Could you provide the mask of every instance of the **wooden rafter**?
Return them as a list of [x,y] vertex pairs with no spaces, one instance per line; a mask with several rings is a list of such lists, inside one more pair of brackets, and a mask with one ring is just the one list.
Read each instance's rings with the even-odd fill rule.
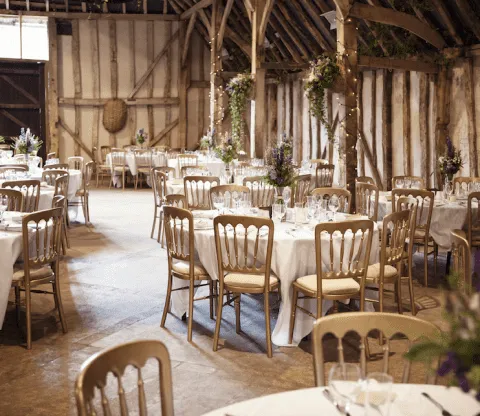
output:
[[185,42],[183,46],[183,50],[182,54],[181,63],[182,67],[185,66],[188,53],[190,47],[190,43],[191,37],[196,21],[198,13],[196,11],[190,18],[186,32],[185,38]]
[[162,131],[158,133],[150,143],[151,146],[154,146],[158,144],[162,139],[166,137],[168,133],[176,127],[179,123],[178,117],[177,119],[172,122],[165,127]]
[[23,122],[16,117],[14,116],[8,111],[4,109],[0,109],[0,114],[2,114],[9,119],[18,125],[18,126],[23,127],[27,124]]
[[294,32],[295,29],[289,23],[280,12],[275,9],[272,13],[288,36],[291,40],[291,41],[295,46],[302,54],[306,58],[308,58],[310,54],[307,48],[297,34],[297,37]]
[[80,146],[91,159],[94,160],[94,156],[92,152],[81,140],[70,128],[67,124],[63,122],[61,118],[59,118],[58,123],[72,138],[78,146]]
[[265,7],[263,11],[257,36],[257,43],[262,46],[265,38],[266,30],[275,2],[275,0],[266,0],[266,3]]
[[[319,16],[313,5],[309,0],[300,0],[306,13],[302,10],[299,4],[292,2],[291,5],[297,12],[298,16],[303,16],[303,20],[307,28],[316,40],[322,47],[326,51],[332,51],[335,45],[335,41],[333,37],[330,33],[330,30],[325,21],[321,16]],[[312,23],[310,19],[312,19],[314,23]],[[316,27],[320,27],[320,30]]]
[[285,35],[286,35],[281,26],[275,18],[271,18],[270,23],[272,27],[279,36],[279,37],[284,45],[288,50],[291,55],[296,62],[302,62],[304,61],[294,45],[293,45],[287,40]]
[[472,9],[468,1],[469,0],[456,0],[456,4],[460,12],[461,17],[464,19],[470,28],[480,41],[480,20]]
[[431,0],[442,20],[445,24],[450,34],[455,41],[457,45],[463,45],[463,42],[461,38],[458,34],[451,16],[443,0]]
[[37,99],[22,87],[16,83],[13,79],[6,75],[0,75],[0,79],[4,80],[6,82],[14,88],[35,105],[39,106],[39,103]]
[[167,21],[176,21],[180,20],[180,16],[173,14],[140,14],[130,13],[126,14],[120,13],[93,13],[71,12],[35,11],[13,10],[8,10],[2,9],[0,14],[7,15],[38,16],[42,16],[46,17],[53,16],[58,19],[66,19],[70,20],[73,19],[96,20],[135,20],[144,21],[148,20]]
[[191,16],[196,12],[209,6],[212,4],[212,0],[201,0],[197,3],[196,3],[191,7],[185,11],[180,15],[180,19],[184,20],[189,18]]
[[410,71],[424,72],[429,73],[438,73],[439,69],[438,65],[431,63],[416,60],[408,59],[400,59],[364,56],[359,56],[359,61],[358,63],[359,67],[370,68],[380,68],[393,70],[394,69]]
[[227,0],[227,3],[224,10],[222,17],[217,39],[217,49],[221,50],[223,43],[223,41],[228,20],[229,17],[233,6],[234,0]]

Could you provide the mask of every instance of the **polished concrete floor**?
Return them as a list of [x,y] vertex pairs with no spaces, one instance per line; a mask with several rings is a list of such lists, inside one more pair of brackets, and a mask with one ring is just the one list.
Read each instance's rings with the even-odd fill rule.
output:
[[[167,319],[167,330],[159,327],[165,297],[167,268],[166,253],[150,236],[153,205],[151,190],[127,191],[99,189],[91,192],[91,213],[92,227],[84,227],[81,214],[70,230],[71,247],[61,266],[62,295],[70,332],[63,334],[52,311],[53,301],[48,295],[34,294],[33,310],[34,314],[33,350],[27,351],[23,345],[22,322],[17,328],[14,309],[10,307],[0,337],[0,415],[75,415],[74,382],[81,365],[88,357],[104,348],[135,339],[160,339],[167,345],[172,360],[175,413],[179,415],[197,415],[231,403],[281,391],[313,386],[312,359],[309,340],[305,340],[299,348],[274,348],[274,358],[268,359],[264,351],[263,301],[253,297],[242,298],[242,335],[235,334],[233,308],[226,308],[222,325],[222,347],[215,354],[212,350],[213,321],[209,319],[208,301],[196,303],[193,344],[186,341],[186,323],[170,315]],[[441,291],[435,288],[426,289],[416,283],[415,290],[420,309],[418,316],[443,326],[441,318]],[[157,413],[159,402],[155,368],[151,363],[144,374],[151,415]],[[129,372],[130,384],[126,384],[132,408],[135,404],[135,381]],[[401,356],[393,347],[392,366],[396,374],[400,374]],[[416,274],[423,276],[422,255],[416,258]],[[439,260],[439,270],[444,270],[443,258]],[[420,383],[422,370],[414,373]],[[332,342],[329,350],[334,351],[335,346]]]

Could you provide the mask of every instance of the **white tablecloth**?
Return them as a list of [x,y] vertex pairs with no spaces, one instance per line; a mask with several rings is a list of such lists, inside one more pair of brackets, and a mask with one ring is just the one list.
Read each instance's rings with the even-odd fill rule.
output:
[[[212,176],[216,176],[218,177],[222,176],[222,173],[225,168],[225,164],[221,160],[217,159],[210,159],[199,157],[198,160],[198,164],[206,167],[209,171]],[[179,169],[178,159],[168,159],[168,166],[174,168],[176,177],[179,178],[181,177],[180,168]]]
[[[69,175],[68,198],[68,200],[72,200],[75,196],[77,191],[81,188],[82,184],[82,172],[79,170],[75,170],[71,169],[68,171]],[[30,179],[35,179],[41,181],[42,177],[43,169],[38,169],[31,175]],[[42,209],[47,209],[46,207]],[[52,197],[53,199],[53,194]]]
[[[467,216],[467,205],[466,201],[450,202],[445,203],[435,200],[435,204],[432,212],[432,216],[430,228],[430,234],[437,244],[442,248],[447,250],[451,250],[451,232],[455,229],[462,229],[465,224]],[[387,200],[385,193],[381,193],[379,199],[378,219],[381,220],[387,215],[392,212],[392,202]],[[423,211],[426,221],[426,216],[428,210],[426,206]]]
[[[126,162],[128,167],[130,171],[133,176],[137,175],[137,166],[135,156],[132,152],[126,154]],[[165,166],[165,160],[166,156],[162,153],[157,153],[152,155],[152,163],[154,167],[161,166]],[[106,164],[111,166],[111,154],[106,154]]]
[[[234,404],[211,412],[203,416],[224,416],[228,415],[261,416],[269,415],[282,416],[297,416],[340,415],[332,403],[326,399],[322,392],[324,388],[320,387],[292,391],[270,395]],[[412,416],[441,415],[441,411],[437,408],[427,399],[420,394],[426,392],[454,416],[475,416],[480,410],[480,405],[471,395],[463,393],[460,389],[453,387],[448,388],[443,386],[406,384],[393,384],[393,390],[395,398],[391,406],[390,416]],[[350,412],[351,416],[365,416],[365,408],[355,404]],[[380,415],[377,411],[371,415]]]
[[[288,223],[275,224],[274,244],[273,242],[271,269],[279,279],[281,283],[282,300],[277,321],[272,334],[272,342],[279,346],[289,346],[288,339],[292,301],[292,284],[297,278],[316,273],[315,239],[313,226],[295,231],[292,236],[290,230],[294,224]],[[218,280],[218,270],[213,225],[211,230],[195,230],[195,245],[199,260],[213,279]],[[293,344],[296,345],[313,330],[314,319],[303,313],[297,313]],[[172,294],[172,311],[178,315],[182,315],[188,308],[188,291],[177,291]],[[370,262],[374,263],[378,261],[379,241],[378,230],[376,226],[372,244]],[[299,304],[314,312],[317,304],[312,300],[299,300]],[[329,263],[329,255],[327,237],[325,237],[325,247],[323,251],[325,255],[324,264]],[[325,314],[332,304],[331,301],[324,301],[323,310]],[[347,245],[345,251],[347,257],[350,249]],[[340,241],[338,237],[338,247],[340,247]],[[359,244],[359,238],[355,242]],[[266,242],[266,237],[262,240]]]

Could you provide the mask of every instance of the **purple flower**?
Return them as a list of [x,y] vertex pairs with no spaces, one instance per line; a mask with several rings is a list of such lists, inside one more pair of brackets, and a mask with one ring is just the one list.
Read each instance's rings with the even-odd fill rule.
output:
[[459,386],[462,390],[462,391],[466,393],[469,392],[470,388],[469,384],[464,372],[462,372],[457,374],[457,378]]

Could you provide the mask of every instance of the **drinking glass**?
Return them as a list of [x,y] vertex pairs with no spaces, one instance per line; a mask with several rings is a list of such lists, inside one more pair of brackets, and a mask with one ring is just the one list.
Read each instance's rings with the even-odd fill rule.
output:
[[273,204],[272,207],[272,214],[273,220],[277,222],[281,222],[282,219],[285,214],[285,205],[283,204]]
[[310,221],[315,217],[317,206],[316,202],[315,197],[311,196],[308,196],[307,199],[307,211],[308,209],[307,216],[307,220]]
[[214,206],[220,214],[222,212],[225,205],[225,200],[223,195],[214,195],[213,198],[213,202]]
[[388,374],[380,372],[375,372],[368,375],[365,381],[365,400],[366,416],[377,416],[381,414],[384,416],[388,416],[390,411],[392,395],[393,378]]
[[396,188],[404,188],[404,181],[400,179],[397,179],[395,183]]
[[450,200],[450,196],[453,194],[453,184],[450,182],[446,182],[444,188],[444,193],[446,201],[448,201]]
[[231,196],[235,203],[235,204],[234,208],[237,209],[239,208],[239,204],[242,199],[242,194],[239,192],[234,191]]
[[286,206],[289,206],[289,203],[291,199],[291,191],[289,187],[285,187],[282,194],[283,200]]
[[404,181],[405,188],[410,189],[412,185],[412,183],[411,179],[407,178]]
[[2,222],[4,213],[6,211],[7,207],[6,203],[5,206],[3,202],[4,201],[0,201],[0,223]]
[[337,363],[330,369],[328,384],[335,401],[343,411],[343,414],[349,413],[352,403],[356,402],[356,398],[360,392],[360,386],[359,382],[361,379],[361,373],[358,365],[351,363]]
[[306,222],[306,217],[307,217],[306,213],[306,209],[304,208],[303,203],[295,203],[295,228],[299,228],[300,226]]
[[332,220],[335,221],[335,214],[339,208],[339,200],[338,196],[334,195],[332,195],[329,200],[328,203],[328,208],[333,212],[333,216]]

